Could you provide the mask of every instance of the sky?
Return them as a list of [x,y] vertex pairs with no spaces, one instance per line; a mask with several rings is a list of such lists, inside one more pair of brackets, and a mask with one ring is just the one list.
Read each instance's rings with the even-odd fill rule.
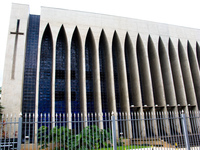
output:
[[7,39],[10,14],[11,8],[11,4],[14,3],[28,4],[30,7],[30,14],[40,14],[40,7],[42,6],[58,8],[62,8],[66,9],[84,11],[119,16],[138,19],[170,24],[187,27],[200,29],[200,0],[4,0],[0,7],[0,16],[1,20],[0,25],[0,86],[1,88],[3,78],[3,74],[4,62],[6,47]]

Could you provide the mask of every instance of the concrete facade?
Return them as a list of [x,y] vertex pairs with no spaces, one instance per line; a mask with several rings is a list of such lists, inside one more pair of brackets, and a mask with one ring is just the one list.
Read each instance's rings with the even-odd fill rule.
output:
[[[56,45],[61,28],[64,31],[66,39],[66,52],[65,91],[66,113],[71,113],[72,98],[71,93],[71,48],[74,35],[79,39],[79,79],[80,101],[80,112],[87,114],[87,110],[86,61],[85,45],[88,37],[89,37],[92,49],[92,62],[94,109],[96,113],[102,113],[102,103],[101,84],[100,61],[99,51],[100,49],[100,40],[103,44],[105,63],[105,80],[107,97],[106,101],[108,106],[107,112],[117,112],[116,103],[115,79],[114,54],[116,59],[119,89],[120,111],[129,113],[132,111],[144,112],[149,111],[153,112],[158,111],[171,111],[184,110],[188,113],[188,110],[198,110],[200,107],[200,69],[199,59],[200,50],[199,46],[200,38],[200,30],[165,24],[127,18],[91,13],[52,8],[42,7],[40,17],[38,45],[35,102],[35,114],[38,114],[40,90],[40,64],[42,44],[44,34],[48,27],[50,31],[52,39],[52,54],[51,91],[51,114],[55,117],[56,69]],[[26,46],[27,42],[26,40],[29,18],[29,8],[27,5],[13,4],[11,14],[7,48],[6,54],[2,92],[2,104],[5,108],[4,113],[22,113],[24,73]],[[14,54],[14,46],[16,35],[11,34],[12,31],[16,31],[16,25],[17,19],[20,20],[19,31],[25,33],[22,35],[18,35],[16,54]],[[12,78],[12,65],[15,64],[14,78]],[[15,63],[13,58],[16,57]]]

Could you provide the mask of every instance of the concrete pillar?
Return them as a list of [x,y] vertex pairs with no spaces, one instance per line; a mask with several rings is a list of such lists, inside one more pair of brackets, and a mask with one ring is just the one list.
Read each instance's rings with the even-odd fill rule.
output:
[[[159,56],[161,68],[162,75],[164,87],[165,94],[165,98],[167,107],[167,111],[170,111],[166,114],[172,114],[172,111],[176,118],[177,116],[178,118],[178,114],[177,113],[175,114],[174,112],[178,112],[176,98],[175,90],[173,80],[171,68],[170,64],[169,57],[166,50],[163,42],[161,38],[162,37],[159,37],[159,41],[158,46]],[[180,133],[180,125],[179,121],[176,121],[177,126],[173,126],[173,124],[170,124],[172,127],[170,128],[173,128],[178,132]],[[171,121],[169,122],[171,123]]]
[[183,81],[183,79],[181,71],[180,65],[177,54],[174,47],[171,39],[169,39],[169,55],[171,66],[173,78],[175,89],[176,92],[177,104],[180,104],[182,106],[187,106],[186,96],[185,93],[185,89]]
[[92,67],[93,73],[93,88],[94,104],[94,109],[95,109],[94,111],[99,114],[103,112],[102,111],[101,94],[100,79],[99,59],[99,54],[98,45],[97,47],[99,40],[98,42],[99,38],[96,40],[95,40],[92,32],[91,30],[92,42],[91,40],[92,44],[92,59],[93,69]]
[[86,79],[85,64],[85,50],[83,45],[85,45],[85,37],[84,40],[82,35],[82,39],[79,35],[79,45],[80,43],[79,48],[79,77],[80,93],[80,112],[83,113],[85,119],[87,115],[87,106],[86,91]]
[[[71,33],[70,31],[66,33],[66,35],[67,33],[66,38],[67,36],[66,41],[67,39],[66,43],[67,41],[66,56],[66,69],[65,74],[66,82],[65,87],[66,85],[65,91],[66,91],[65,95],[66,94],[65,96],[66,100],[65,98],[66,104],[66,113],[68,116],[71,115],[71,45],[72,35],[73,31],[71,29]],[[68,117],[67,119],[68,119],[72,117]],[[65,31],[67,31],[66,28]],[[64,27],[65,29],[65,26]]]
[[166,104],[169,104],[169,106],[175,106],[177,105],[176,100],[175,90],[174,87],[173,78],[172,74],[171,69],[169,58],[165,48],[163,42],[161,38],[159,38],[159,56],[161,68],[163,81],[164,85],[165,95],[166,100]]
[[142,98],[144,102],[143,105],[152,106],[153,108],[154,104],[153,93],[151,79],[150,70],[148,62],[148,58],[147,53],[144,46],[140,35],[138,33],[137,42],[137,46],[136,44],[137,52],[137,56],[139,68],[140,79],[141,83],[142,93]]
[[195,54],[188,40],[187,50],[188,48],[188,57],[191,71],[192,75],[193,82],[195,90],[197,101],[198,108],[200,109],[200,71],[199,73],[197,58],[196,60]]
[[[150,69],[149,67],[148,56],[147,52],[143,44],[141,36],[138,34],[136,47],[137,51],[137,56],[139,69],[140,79],[143,103],[144,107],[143,108],[145,112],[147,108],[147,112],[144,114],[144,117],[153,117],[155,120],[155,115],[151,115],[152,113],[155,114],[154,100],[153,93],[151,78]],[[152,131],[156,136],[157,134],[157,127],[156,122],[157,121],[153,120],[152,121],[153,126],[151,126]],[[151,114],[149,115],[145,115],[146,114]],[[147,123],[146,124],[147,126]]]
[[[129,98],[130,104],[132,107],[129,109],[134,109],[129,111],[134,111],[134,116],[136,116],[136,112],[140,114],[141,115],[137,115],[141,118],[139,119],[144,119],[143,112],[141,95],[140,82],[139,74],[138,69],[138,64],[137,59],[136,50],[134,50],[131,39],[128,33],[126,34],[125,43],[125,50],[124,50],[126,57],[125,56],[126,60],[127,58],[126,63],[129,63],[125,65],[128,67],[127,70],[127,75],[129,72],[129,77],[128,81],[129,85]],[[143,120],[139,123],[140,127],[138,127],[138,131],[141,136],[144,137],[146,136],[145,125],[144,120]],[[130,95],[131,95],[133,96],[130,97]],[[133,106],[134,105],[134,108]],[[133,117],[133,114],[132,115]]]
[[179,60],[180,60],[181,67],[183,78],[184,83],[185,87],[185,91],[187,100],[187,103],[193,106],[195,106],[195,110],[197,110],[196,107],[197,107],[196,96],[195,94],[193,82],[190,68],[187,55],[186,52],[186,50],[184,49],[182,44],[180,40],[179,39],[178,43]]
[[[173,44],[171,39],[169,39],[169,55],[171,66],[173,78],[175,89],[177,101],[178,107],[179,110],[179,107],[184,110],[184,112],[188,115],[187,99],[186,98],[185,87],[183,81],[183,77],[182,75],[180,63],[178,58],[177,53],[175,50],[175,48]],[[188,119],[188,131],[191,132],[191,127]]]
[[[66,67],[65,76],[66,80],[65,87],[66,85],[65,92],[67,93],[65,93],[66,115],[66,120],[70,122],[71,120],[71,114],[72,116],[71,111],[71,43],[73,30],[69,30],[66,34],[68,35],[66,35],[67,39],[66,37],[67,42],[66,55]],[[71,122],[69,125],[68,123],[68,128],[71,129],[72,129],[72,127]],[[66,28],[65,31],[67,31]],[[65,26],[64,27],[65,29]]]
[[121,112],[127,112],[129,115],[130,111],[130,108],[128,92],[127,78],[126,69],[125,60],[124,51],[122,49],[120,42],[120,40],[116,32],[115,31],[113,38],[113,48],[112,52],[115,53],[116,58],[117,62],[118,79],[119,85],[119,90],[120,100]]
[[[163,112],[164,115],[165,115],[167,111],[165,97],[163,81],[162,76],[161,70],[160,63],[159,59],[158,54],[155,47],[152,39],[151,36],[149,36],[148,41],[148,55],[150,67],[152,83],[153,92],[154,96],[155,109],[159,109],[158,110]],[[164,120],[166,121],[163,121],[163,126],[164,124],[165,129],[164,129],[167,134],[170,134],[169,124],[168,120]],[[168,116],[163,116],[163,117],[168,118]],[[159,114],[157,113],[156,113],[157,115]],[[156,39],[157,41],[157,38]]]
[[[130,105],[139,106],[137,107],[142,107],[141,93],[140,84],[139,74],[138,70],[138,66],[136,50],[134,50],[129,34],[127,32],[125,42],[125,48],[126,62],[128,63],[127,67],[128,66],[127,70],[129,70],[129,72],[130,80],[128,82],[130,86],[130,90],[128,91],[132,93],[129,93]],[[130,99],[130,95],[132,95],[132,99]]]
[[156,52],[156,50],[152,39],[150,35],[149,37],[148,42],[148,55],[150,67],[151,73],[152,82],[154,97],[154,101],[155,105],[162,106],[166,106],[165,97],[164,91],[163,82],[161,71],[160,64],[159,60],[158,55]]
[[[128,92],[127,77],[126,67],[125,60],[125,56],[123,48],[122,50],[120,39],[116,31],[115,32],[113,38],[113,43],[112,41],[113,47],[112,52],[115,53],[116,58],[117,62],[116,61],[117,65],[119,88],[120,102],[121,112],[125,113],[126,119],[130,119],[130,108]],[[126,125],[129,128],[126,131],[125,135],[130,138],[132,137],[131,130],[132,132],[131,126],[131,122],[127,120]],[[122,35],[121,41],[124,41],[124,37]]]

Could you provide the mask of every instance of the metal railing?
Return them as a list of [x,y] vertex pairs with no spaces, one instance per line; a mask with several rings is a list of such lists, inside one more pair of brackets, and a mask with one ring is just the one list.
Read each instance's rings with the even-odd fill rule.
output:
[[36,116],[33,114],[25,114],[19,117],[15,116],[2,116],[0,127],[0,149],[31,149],[29,150],[38,149],[49,149],[85,150],[99,150],[106,149],[104,150],[117,149],[124,150],[143,149],[147,150],[165,149],[200,149],[200,119],[199,112],[192,111],[187,113],[177,112],[158,112],[154,113],[150,112],[141,113],[137,112],[132,112],[131,114],[123,113],[107,113],[97,114],[93,113],[85,114],[56,114],[56,116],[52,116],[49,114],[43,114]]

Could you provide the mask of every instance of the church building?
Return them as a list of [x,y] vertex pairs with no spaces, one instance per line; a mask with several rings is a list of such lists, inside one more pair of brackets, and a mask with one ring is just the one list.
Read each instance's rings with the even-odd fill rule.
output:
[[10,18],[2,88],[2,104],[5,109],[3,110],[5,114],[36,113],[34,114],[49,113],[53,116],[57,113],[87,113],[94,112],[98,113],[107,112],[139,112],[176,111],[183,110],[187,112],[191,110],[199,110],[200,106],[200,30],[196,29],[141,20],[100,14],[69,10],[45,7],[41,7],[41,11],[40,15],[34,15],[29,13],[29,6],[21,4],[12,4],[12,9]]

